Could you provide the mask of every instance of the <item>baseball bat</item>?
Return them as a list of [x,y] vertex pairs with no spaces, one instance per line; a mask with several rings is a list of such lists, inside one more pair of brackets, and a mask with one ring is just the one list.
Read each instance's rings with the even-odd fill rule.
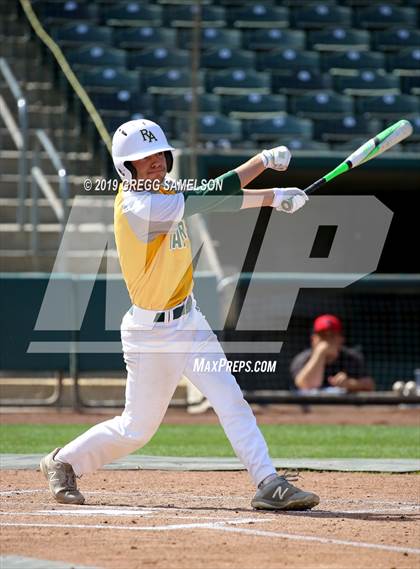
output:
[[[409,121],[404,119],[397,122],[387,128],[363,144],[335,168],[303,190],[309,195],[320,187],[340,175],[378,156],[403,140],[412,134],[413,130],[412,126]],[[291,207],[289,200],[284,200],[282,204],[283,208],[287,209]]]

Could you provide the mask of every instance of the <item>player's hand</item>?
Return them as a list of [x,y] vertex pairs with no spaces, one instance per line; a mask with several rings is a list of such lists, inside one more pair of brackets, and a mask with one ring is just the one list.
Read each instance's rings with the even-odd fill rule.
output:
[[262,161],[265,168],[270,168],[279,171],[283,171],[287,170],[291,158],[291,154],[289,150],[286,146],[279,146],[272,149],[261,151],[261,157]]
[[293,213],[295,212],[305,205],[309,198],[305,192],[298,188],[293,187],[289,188],[273,188],[274,197],[272,205],[277,211],[282,211],[288,213]]
[[347,373],[343,372],[339,372],[333,376],[328,377],[328,382],[333,386],[346,388],[349,380]]

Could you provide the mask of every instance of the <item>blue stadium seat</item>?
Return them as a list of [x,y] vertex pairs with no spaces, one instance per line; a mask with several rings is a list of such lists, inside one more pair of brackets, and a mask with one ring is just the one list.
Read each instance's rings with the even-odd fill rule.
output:
[[48,25],[63,22],[73,22],[86,21],[95,24],[98,18],[98,5],[91,3],[79,2],[75,0],[68,0],[61,2],[47,2],[40,0],[37,1],[32,3],[33,8],[42,21]]
[[318,72],[306,69],[300,69],[287,74],[281,73],[277,74],[273,72],[272,77],[272,89],[274,93],[297,94],[301,94],[312,91],[323,91],[331,89],[332,85],[332,80],[330,75],[326,74],[322,74]]
[[89,43],[96,44],[111,45],[113,41],[113,30],[109,28],[97,26],[87,22],[81,22],[77,23],[72,23],[52,28],[51,33],[52,38],[62,47],[71,47],[78,46]]
[[217,94],[237,94],[239,95],[254,92],[269,94],[270,90],[270,78],[269,74],[246,69],[229,69],[220,71],[208,72],[207,77],[207,89]]
[[420,111],[420,103],[418,97],[411,95],[402,94],[400,95],[386,95],[379,97],[373,97],[361,98],[357,104],[359,112],[366,116],[375,118],[404,117],[408,118],[417,115]]
[[101,16],[104,23],[108,26],[149,26],[154,27],[162,25],[162,7],[150,4],[146,4],[133,1],[126,3],[117,3],[111,6],[103,6],[101,12]]
[[399,94],[399,78],[394,75],[372,70],[363,70],[354,75],[339,75],[335,76],[335,84],[336,90],[345,94],[354,95],[368,95],[372,96],[390,94]]
[[[190,5],[180,6],[170,6],[165,8],[164,19],[165,25],[177,28],[189,28],[194,27],[196,15],[198,8],[197,4],[191,3]],[[224,27],[226,23],[226,15],[224,7],[209,5],[201,6],[200,22],[203,27]]]
[[403,93],[415,95],[420,95],[420,75],[415,76],[401,76],[401,89]]
[[328,3],[318,2],[312,5],[300,7],[293,10],[292,17],[293,26],[297,28],[312,29],[316,29],[334,26],[351,27],[352,19],[352,11],[349,7],[337,6]]
[[249,68],[253,69],[255,66],[255,53],[252,51],[248,51],[223,47],[209,49],[201,54],[201,67],[212,69],[224,69],[233,67],[240,68]]
[[261,119],[244,121],[244,135],[250,139],[256,141],[270,141],[280,139],[286,136],[293,137],[297,137],[305,139],[311,139],[313,132],[312,122],[307,119],[302,119],[289,115],[285,115],[270,119]]
[[418,47],[420,44],[420,30],[418,29],[406,27],[395,27],[395,28],[374,32],[373,39],[373,44],[376,49],[383,51],[395,51],[410,47]]
[[[200,47],[203,49],[222,47],[233,48],[241,48],[241,32],[238,30],[217,28],[213,27],[206,27],[201,30],[200,41]],[[179,45],[185,48],[191,48],[192,44],[192,30],[179,30],[178,36],[179,40]]]
[[[214,141],[219,139],[232,140],[241,140],[242,136],[242,130],[240,121],[228,118],[221,115],[213,114],[207,114],[200,116],[197,120],[197,136],[200,141]],[[175,127],[176,137],[187,141],[189,137],[190,119],[179,118],[175,122]]]
[[134,91],[130,91],[129,89],[121,89],[106,93],[91,93],[90,96],[91,100],[102,116],[127,112],[131,114],[137,112],[143,113],[147,116],[153,114],[153,96],[146,94],[140,94],[138,90]]
[[223,113],[228,115],[233,118],[244,119],[248,119],[252,118],[256,119],[275,118],[281,113],[287,112],[287,98],[283,95],[278,95],[254,93],[246,95],[226,95],[222,97],[221,102]]
[[[155,108],[158,115],[163,114],[170,116],[182,116],[191,114],[192,96],[190,90],[180,95],[155,95]],[[220,97],[217,95],[204,93],[197,96],[197,104],[198,112],[202,114],[219,114],[220,110]]]
[[115,30],[115,45],[120,48],[127,49],[131,49],[153,47],[160,47],[165,46],[165,48],[169,49],[176,46],[176,31],[171,29],[149,27],[149,26],[125,29],[124,28]]
[[254,29],[259,28],[288,27],[289,25],[289,9],[283,7],[267,5],[262,2],[258,3],[254,3],[250,5],[235,9],[229,10],[229,24],[236,28],[250,28]]
[[88,91],[93,92],[111,92],[116,90],[125,89],[133,91],[139,90],[140,86],[140,76],[138,72],[134,71],[124,71],[110,67],[103,68],[99,68],[78,72],[78,78]]
[[149,68],[168,68],[181,67],[190,68],[190,51],[178,49],[175,48],[169,49],[165,47],[153,47],[140,50],[135,50],[128,52],[128,67],[131,69],[135,69],[144,67]]
[[352,139],[359,136],[365,140],[381,131],[382,123],[378,120],[368,120],[362,116],[349,115],[339,119],[319,119],[314,122],[314,138],[325,142],[334,141],[344,141]]
[[105,66],[125,69],[126,63],[126,51],[101,45],[89,45],[81,47],[77,49],[69,50],[65,53],[67,61],[74,67],[78,69],[82,69],[86,67],[94,67]]
[[[184,69],[172,68],[165,70],[157,70],[148,72],[144,72],[144,85],[147,91],[148,92],[154,94],[182,94],[191,89],[191,73],[189,69]],[[202,76],[199,72],[198,80],[198,84],[202,85]],[[200,87],[200,93],[202,90]]]
[[334,73],[335,71],[346,70],[379,69],[386,70],[385,56],[379,52],[359,51],[351,50],[334,54],[325,54],[322,59],[322,70]]
[[319,71],[320,65],[320,58],[319,53],[312,51],[301,51],[290,48],[283,49],[277,49],[266,52],[262,52],[258,54],[258,69],[260,70],[287,71],[294,69],[307,69],[314,72]]
[[418,47],[405,49],[397,54],[388,55],[388,70],[398,74],[399,75],[412,76],[416,76],[420,75],[420,43]]
[[305,49],[305,33],[300,30],[294,30],[274,28],[269,29],[264,29],[245,31],[243,33],[243,47],[247,49],[260,50],[267,50],[279,48]]
[[386,28],[392,26],[407,26],[411,27],[416,21],[417,18],[415,9],[410,7],[402,7],[388,3],[382,3],[362,8],[356,12],[356,21],[357,25],[363,28],[376,29]]
[[331,51],[335,52],[339,51],[358,50],[368,50],[370,45],[370,35],[368,31],[364,30],[348,29],[341,27],[334,27],[322,30],[309,31],[308,38],[308,48],[323,51]]
[[292,152],[301,151],[305,151],[314,150],[318,152],[321,151],[329,151],[329,144],[324,142],[297,137],[282,137],[281,143],[289,148]]
[[353,113],[353,98],[348,96],[338,94],[331,92],[319,92],[314,94],[306,94],[299,97],[295,97],[292,101],[291,107],[293,111],[297,116],[301,116],[305,118],[332,118],[343,117]]

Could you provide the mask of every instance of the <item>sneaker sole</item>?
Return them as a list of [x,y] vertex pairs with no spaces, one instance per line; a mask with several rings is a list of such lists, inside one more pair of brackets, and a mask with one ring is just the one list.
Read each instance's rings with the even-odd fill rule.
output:
[[291,500],[283,505],[269,501],[261,500],[254,500],[251,502],[251,506],[256,509],[281,510],[283,511],[288,510],[306,510],[311,509],[319,504],[320,500],[318,496],[314,495],[309,495],[309,496],[295,500]]

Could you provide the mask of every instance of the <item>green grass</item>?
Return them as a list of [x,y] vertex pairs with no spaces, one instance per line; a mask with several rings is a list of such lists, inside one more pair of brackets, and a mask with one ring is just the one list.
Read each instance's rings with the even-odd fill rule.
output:
[[[408,426],[349,426],[327,425],[263,425],[261,428],[268,444],[271,456],[283,458],[420,458],[420,428]],[[217,425],[175,425],[163,424],[152,440],[137,453],[152,455],[197,457],[202,456],[229,457],[235,455],[221,427]],[[89,425],[52,425],[48,424],[34,425],[13,424],[1,426],[0,453],[45,453],[58,446],[62,446],[89,428]]]

